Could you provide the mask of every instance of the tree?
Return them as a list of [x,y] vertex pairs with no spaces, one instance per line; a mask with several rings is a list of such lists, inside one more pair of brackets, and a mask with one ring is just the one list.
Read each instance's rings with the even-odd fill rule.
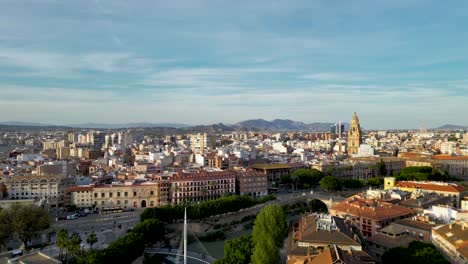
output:
[[393,263],[400,263],[423,264],[442,264],[449,263],[440,252],[438,252],[434,245],[429,243],[418,241],[412,241],[408,247],[399,247],[388,250],[383,254],[382,259],[382,264]]
[[375,177],[373,178],[369,178],[367,181],[367,185],[377,187],[375,186],[379,186],[383,185],[384,181],[384,179],[383,178]]
[[280,259],[279,251],[277,246],[276,246],[272,240],[267,239],[259,243],[256,243],[254,248],[253,251],[252,260],[252,264],[275,264],[279,263]]
[[9,215],[8,215],[6,210],[2,210],[0,207],[0,252],[3,246],[4,246],[11,236],[13,232],[12,229],[11,221],[9,219]]
[[359,188],[364,186],[364,184],[361,180],[355,179],[346,179],[342,181],[342,185],[348,188]]
[[325,190],[331,191],[333,190],[337,190],[337,191],[341,190],[342,185],[341,180],[335,177],[331,176],[325,176],[320,182],[320,187]]
[[24,247],[26,247],[28,242],[32,239],[35,234],[40,231],[46,229],[50,226],[50,220],[47,211],[40,207],[32,204],[24,205],[17,203],[15,203],[8,208],[1,211],[0,218],[0,223],[6,226],[7,234],[16,234],[22,242]]
[[90,245],[90,249],[92,249],[92,246],[98,242],[98,238],[97,235],[93,232],[89,234],[86,240],[86,242]]
[[282,246],[283,241],[287,234],[288,230],[285,214],[283,210],[279,205],[273,204],[274,205],[269,205],[263,208],[257,216],[255,221],[253,230],[252,234],[252,238],[255,244],[256,245],[264,240],[272,239],[274,245],[278,246]]
[[79,257],[80,254],[82,250],[81,249],[81,243],[82,241],[80,236],[77,232],[73,232],[69,239],[68,238],[68,242],[66,246],[67,251],[75,258]]
[[230,240],[227,241],[224,248],[224,258],[216,260],[215,264],[222,264],[226,263],[233,264],[247,264],[251,263],[251,257],[253,253],[254,244],[251,236],[244,235],[236,239]]
[[379,166],[379,170],[380,176],[387,176],[387,170],[386,165],[382,158],[381,158]]
[[309,208],[311,212],[315,212],[324,213],[328,212],[328,209],[325,203],[324,203],[320,200],[316,199],[309,201]]
[[308,184],[312,186],[317,185],[324,176],[323,172],[320,171],[315,169],[298,169],[292,174],[291,178],[297,177],[302,184]]
[[57,232],[57,236],[56,245],[60,250],[59,255],[60,260],[63,260],[63,248],[64,250],[67,246],[68,242],[68,231],[65,229],[61,229]]

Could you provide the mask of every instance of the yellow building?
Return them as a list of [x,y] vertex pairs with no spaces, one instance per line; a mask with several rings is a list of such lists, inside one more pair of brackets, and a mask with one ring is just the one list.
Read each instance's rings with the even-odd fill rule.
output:
[[137,207],[153,207],[167,204],[167,196],[169,187],[165,187],[165,183],[147,182],[142,183],[131,183],[112,185],[107,185],[97,186],[93,188],[93,203],[98,208],[105,208],[109,207],[113,208],[118,207],[126,208]]

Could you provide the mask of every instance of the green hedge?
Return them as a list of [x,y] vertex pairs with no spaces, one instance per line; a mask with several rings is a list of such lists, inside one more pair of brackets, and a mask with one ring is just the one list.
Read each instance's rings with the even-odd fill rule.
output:
[[183,219],[184,213],[184,209],[187,208],[187,214],[190,219],[204,219],[216,215],[239,211],[241,209],[248,208],[260,203],[264,203],[276,199],[276,197],[272,195],[268,195],[258,199],[251,198],[250,196],[243,195],[241,196],[232,196],[224,197],[214,200],[202,202],[198,204],[184,205],[177,205],[173,206],[169,205],[160,207],[148,208],[140,215],[141,221],[148,219],[157,219],[164,222],[171,223],[176,220]]

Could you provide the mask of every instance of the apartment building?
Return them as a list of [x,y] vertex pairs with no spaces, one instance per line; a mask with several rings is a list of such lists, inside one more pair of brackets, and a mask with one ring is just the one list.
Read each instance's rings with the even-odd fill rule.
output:
[[59,205],[63,204],[64,190],[76,184],[74,178],[64,178],[61,176],[55,175],[51,176],[49,175],[45,176],[37,175],[25,175],[23,176],[10,176],[6,182],[7,190],[10,198],[14,200],[28,199],[45,200],[51,205]]
[[272,164],[255,164],[250,167],[252,169],[260,172],[268,176],[268,182],[269,186],[273,186],[275,183],[279,183],[282,176],[293,173],[295,171],[301,168],[305,168],[305,165],[301,163],[276,163]]
[[384,186],[385,190],[392,189],[397,189],[408,192],[412,192],[418,190],[424,193],[436,193],[443,196],[450,197],[452,202],[452,205],[457,208],[460,208],[461,204],[461,200],[463,199],[465,192],[464,187],[454,183],[436,182],[428,182],[406,181],[402,181],[396,182],[396,179],[393,177],[386,177],[384,180]]
[[468,156],[461,156],[441,155],[434,155],[431,159],[432,162],[434,167],[439,170],[443,171],[447,171],[449,175],[454,176],[468,176]]
[[257,197],[263,196],[268,194],[268,180],[267,175],[257,171],[238,171],[237,174],[236,182],[238,189],[238,194],[243,195],[248,195],[252,196]]
[[235,189],[236,173],[232,171],[219,171],[213,172],[201,171],[199,172],[194,172],[188,173],[182,172],[174,174],[170,179],[171,186],[170,195],[170,201],[174,204],[179,204],[189,202],[196,202],[215,199],[228,194],[235,194]]
[[411,209],[389,203],[376,200],[366,199],[359,195],[355,195],[346,199],[330,208],[330,215],[340,217],[349,221],[360,229],[363,236],[370,237],[392,222],[412,216],[415,213]]
[[435,227],[432,230],[432,243],[448,258],[451,263],[456,264],[466,264],[468,261],[468,223],[464,221],[457,221],[457,222],[441,226]]

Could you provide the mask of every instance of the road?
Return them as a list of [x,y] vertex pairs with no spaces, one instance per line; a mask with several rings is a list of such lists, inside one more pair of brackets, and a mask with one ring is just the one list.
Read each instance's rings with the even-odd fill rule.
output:
[[[89,214],[88,216],[82,217],[72,220],[59,220],[54,223],[54,228],[58,230],[62,228],[68,230],[69,233],[76,232],[79,234],[83,242],[82,243],[85,248],[90,247],[86,243],[86,239],[90,232],[95,232],[98,238],[98,243],[92,247],[99,248],[107,247],[107,245],[126,233],[129,228],[132,228],[139,223],[140,215],[143,211],[143,209],[138,209],[131,212],[125,212],[121,213],[100,215],[101,214]],[[56,242],[56,237],[52,235],[51,241]],[[119,224],[121,228],[118,228]]]

